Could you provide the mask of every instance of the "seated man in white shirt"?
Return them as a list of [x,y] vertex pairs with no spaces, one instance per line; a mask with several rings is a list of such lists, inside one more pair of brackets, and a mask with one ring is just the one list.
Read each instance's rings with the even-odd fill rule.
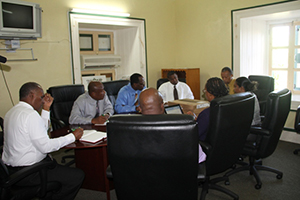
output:
[[69,124],[104,124],[108,119],[114,112],[113,107],[105,91],[102,83],[98,81],[91,81],[88,86],[88,91],[78,97],[74,103],[72,109],[69,119]]
[[158,89],[158,91],[162,94],[164,102],[166,103],[166,102],[175,100],[180,99],[194,99],[193,93],[192,92],[190,88],[186,83],[182,82],[179,81],[178,78],[177,74],[173,71],[169,71],[171,72],[168,72],[167,77],[169,80],[169,82],[163,83]]
[[[30,166],[45,159],[50,159],[47,155],[48,153],[59,150],[62,147],[74,142],[82,137],[83,129],[79,128],[65,136],[57,138],[50,139],[47,132],[50,115],[49,110],[53,100],[50,94],[44,94],[43,90],[39,84],[32,82],[27,82],[19,90],[20,102],[8,111],[5,116],[4,123],[4,144],[2,157],[3,161],[7,166],[10,173],[14,173],[26,166]],[[47,179],[49,182],[56,181],[61,183],[61,190],[53,195],[52,199],[60,199],[69,200],[74,199],[82,184],[84,177],[84,172],[78,168],[68,167],[57,164],[53,169],[47,170]],[[25,178],[18,183],[20,185],[40,184],[40,178],[38,174],[34,174],[26,178]]]

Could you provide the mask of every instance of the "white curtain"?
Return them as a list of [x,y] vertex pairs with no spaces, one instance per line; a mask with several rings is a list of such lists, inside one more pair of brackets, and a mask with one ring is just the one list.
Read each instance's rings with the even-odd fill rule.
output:
[[250,75],[268,75],[268,52],[267,34],[268,34],[266,21],[262,20],[249,19],[245,18],[240,20],[240,72],[239,76],[244,76],[248,77]]

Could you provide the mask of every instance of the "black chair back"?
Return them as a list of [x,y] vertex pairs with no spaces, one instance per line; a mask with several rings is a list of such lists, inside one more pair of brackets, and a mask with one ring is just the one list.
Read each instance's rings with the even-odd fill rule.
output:
[[270,155],[275,151],[285,123],[290,110],[291,98],[291,92],[287,89],[283,89],[283,90],[271,92],[268,97],[266,107],[265,119],[263,121],[261,127],[269,132],[268,134],[264,134],[261,139],[258,151],[257,157],[262,158],[268,157]]
[[119,90],[124,86],[126,85],[131,81],[127,80],[114,80],[116,81],[103,82],[104,88],[111,103],[113,107],[114,107],[117,97]]
[[294,127],[297,133],[300,133],[300,107],[299,105],[296,111],[296,113]]
[[241,93],[232,95],[228,95],[223,97],[214,99],[210,105],[210,122],[208,132],[206,137],[205,142],[209,144],[210,148],[207,152],[206,167],[206,172],[208,176],[210,176],[222,172],[226,170],[236,163],[243,149],[248,134],[249,134],[251,123],[253,118],[254,106],[254,96],[250,93]]
[[52,120],[52,126],[53,130],[55,130],[64,126],[69,124],[69,118],[72,108],[74,102],[78,97],[79,96],[85,92],[84,87],[83,85],[79,84],[77,85],[69,85],[55,86],[51,87],[46,91],[50,94],[51,94],[54,99],[53,103],[51,106],[51,110],[50,114],[52,119],[53,118],[62,121],[63,123],[62,125],[58,125],[58,123],[55,123],[55,120]]
[[[164,83],[170,81],[166,78],[160,78],[162,79],[158,79],[157,82],[157,90],[160,86],[160,85]],[[186,78],[178,78],[179,81],[186,83]]]
[[256,91],[254,91],[259,101],[260,107],[260,111],[261,115],[264,115],[266,111],[266,104],[268,96],[270,92],[274,91],[274,78],[270,76],[258,75],[251,75],[248,77],[250,81],[255,81],[258,83],[258,87]]
[[197,199],[198,183],[197,185],[198,162],[198,132],[196,123],[191,115],[172,115],[116,115],[111,117],[107,126],[108,156],[110,160],[110,164],[116,193],[118,199],[148,200],[168,200]]
[[[61,187],[61,183],[56,181],[47,181],[47,170],[55,166],[56,162],[51,160],[44,160],[40,162],[17,171],[17,172],[11,174],[0,157],[0,200],[28,200],[37,198],[40,199],[44,198],[47,194],[51,196],[55,192],[59,191]],[[39,175],[41,178],[41,182],[37,184],[24,185],[20,185],[19,182],[25,178],[27,178],[32,175]]]

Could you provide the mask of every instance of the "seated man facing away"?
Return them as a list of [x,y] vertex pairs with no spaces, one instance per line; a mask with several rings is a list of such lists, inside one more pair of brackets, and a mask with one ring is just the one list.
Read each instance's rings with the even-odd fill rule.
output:
[[113,107],[105,91],[102,83],[98,81],[91,81],[88,86],[88,91],[78,97],[74,103],[72,109],[69,119],[69,124],[104,124],[108,119],[114,112]]
[[[224,83],[221,79],[217,77],[214,77],[209,79],[206,83],[205,88],[203,91],[207,100],[210,102],[214,99],[220,97],[227,95],[228,95],[228,91]],[[207,134],[210,121],[209,122],[210,111],[210,107],[209,107],[200,112],[198,116],[199,117],[195,117],[198,123],[198,129],[199,139],[200,141],[204,141],[206,137]],[[190,111],[186,114],[190,114],[195,116],[195,114]]]
[[233,74],[232,70],[228,67],[224,67],[221,71],[221,75],[222,79],[224,82],[229,92],[229,94],[234,94],[234,87],[235,79],[233,79]]
[[118,113],[131,113],[140,112],[139,104],[138,99],[140,94],[143,89],[145,89],[145,83],[144,79],[142,75],[137,73],[135,73],[130,76],[130,83],[129,83],[121,88],[118,94],[118,96],[115,105],[115,111]]
[[[20,102],[8,111],[5,116],[4,125],[4,145],[2,159],[7,166],[10,173],[14,173],[26,166],[30,166],[43,160],[44,159],[52,159],[46,154],[58,150],[62,147],[80,139],[83,133],[83,129],[79,128],[73,132],[65,136],[53,139],[50,139],[48,135],[49,110],[53,100],[50,94],[44,94],[42,87],[38,84],[33,82],[28,82],[21,87],[19,93]],[[57,193],[53,194],[52,199],[61,200],[59,199],[69,200],[74,199],[82,184],[84,177],[84,172],[78,168],[68,167],[57,164],[53,169],[47,170],[48,182],[55,181],[60,182],[62,186],[61,190]],[[32,184],[36,185],[40,182],[40,178],[38,174],[34,174],[18,182],[19,185],[28,185]]]
[[168,72],[167,77],[169,81],[165,83],[162,84],[158,89],[158,91],[162,94],[164,102],[173,101],[173,100],[182,99],[194,99],[193,93],[192,92],[190,88],[186,83],[182,82],[179,81],[178,78],[177,74],[173,71],[169,71],[171,72]]
[[[140,104],[141,113],[145,115],[153,115],[164,114],[164,105],[163,101],[162,96],[156,89],[152,88],[147,88],[149,89],[146,89],[141,92],[139,100]],[[206,157],[206,155],[202,150],[201,146],[199,144],[199,163],[205,161]]]

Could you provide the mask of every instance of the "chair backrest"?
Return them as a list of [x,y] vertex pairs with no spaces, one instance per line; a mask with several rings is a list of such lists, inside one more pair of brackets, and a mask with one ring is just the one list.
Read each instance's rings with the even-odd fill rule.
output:
[[[55,86],[51,87],[46,91],[51,94],[54,99],[53,103],[51,106],[51,110],[50,115],[56,119],[63,121],[67,126],[70,123],[68,122],[72,107],[74,102],[78,97],[79,96],[85,92],[84,85],[79,84],[77,85],[69,85]],[[53,123],[52,122],[52,126],[53,130],[54,130],[62,127],[58,127],[57,124]]]
[[104,88],[113,107],[114,107],[117,97],[119,90],[124,86],[126,85],[131,81],[127,80],[114,80],[116,81],[103,82]]
[[278,91],[274,91],[270,93],[267,100],[265,118],[262,123],[261,127],[269,133],[262,136],[258,151],[258,155],[261,159],[269,156],[274,152],[277,146],[283,128],[290,110],[291,100],[291,93],[289,89],[285,89]]
[[[4,125],[3,127],[4,121],[2,117],[0,117],[0,129],[1,127],[0,136],[0,146],[4,145],[3,144],[4,130]],[[0,147],[1,148],[0,153],[2,153],[2,148]]]
[[299,105],[296,111],[296,113],[294,127],[297,133],[300,133],[300,107]]
[[205,143],[209,144],[210,148],[207,152],[206,167],[206,174],[209,176],[222,172],[226,170],[236,163],[242,151],[246,141],[247,136],[249,133],[253,117],[254,107],[254,94],[248,93],[241,93],[232,95],[228,95],[223,97],[214,99],[211,103],[210,108],[210,119],[208,131],[205,141]]
[[254,91],[259,101],[260,105],[260,112],[263,116],[266,110],[266,103],[268,96],[270,92],[274,91],[274,78],[270,76],[258,75],[251,75],[248,77],[250,81],[255,81],[258,83],[258,87],[256,91]]
[[[164,83],[170,81],[166,78],[161,78],[157,80],[157,90],[160,86],[160,85]],[[186,78],[178,78],[179,81],[186,83]]]
[[111,117],[107,126],[108,155],[113,176],[114,184],[118,199],[148,200],[189,199],[197,199],[198,148],[198,140],[197,125],[192,116],[179,114],[171,115],[116,115]]

